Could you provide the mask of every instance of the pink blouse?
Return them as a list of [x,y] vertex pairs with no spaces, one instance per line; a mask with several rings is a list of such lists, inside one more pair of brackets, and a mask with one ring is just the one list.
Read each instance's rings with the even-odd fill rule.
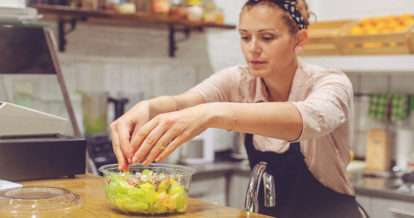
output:
[[[301,151],[304,155],[306,164],[315,177],[324,185],[340,193],[354,195],[354,190],[346,175],[346,167],[350,160],[350,149],[352,138],[352,119],[353,95],[352,84],[344,73],[336,70],[327,70],[317,66],[307,64],[299,60],[288,101],[296,106],[303,119],[303,128],[302,133],[298,140],[301,144]],[[206,102],[242,102],[247,103],[268,102],[268,96],[261,78],[251,76],[247,66],[235,66],[215,73],[201,83],[190,90],[200,93],[204,98]],[[290,142],[285,140],[255,135],[253,141],[255,148],[261,151],[272,151],[280,154],[288,149]]]

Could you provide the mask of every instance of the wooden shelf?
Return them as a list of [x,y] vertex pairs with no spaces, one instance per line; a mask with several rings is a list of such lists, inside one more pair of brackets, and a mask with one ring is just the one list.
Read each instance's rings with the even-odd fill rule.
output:
[[[176,46],[175,34],[178,30],[184,32],[187,38],[188,38],[192,30],[196,30],[201,31],[205,28],[214,28],[228,30],[235,29],[236,25],[224,24],[220,24],[211,22],[199,21],[191,21],[182,18],[164,15],[146,14],[142,13],[130,14],[122,14],[111,11],[93,10],[63,6],[49,5],[40,4],[31,6],[37,9],[40,14],[53,15],[57,17],[58,26],[59,50],[64,51],[65,50],[66,40],[65,35],[74,30],[78,21],[86,21],[90,18],[94,18],[101,19],[105,24],[109,25],[122,26],[163,25],[169,27],[169,55],[174,58],[175,54]],[[71,26],[68,31],[64,26],[68,24]]]

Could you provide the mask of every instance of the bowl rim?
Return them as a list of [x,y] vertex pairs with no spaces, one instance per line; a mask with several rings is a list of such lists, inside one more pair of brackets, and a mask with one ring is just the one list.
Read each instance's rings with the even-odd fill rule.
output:
[[[136,167],[143,168],[150,167],[148,168],[154,167],[158,167],[171,168],[178,169],[183,171],[183,175],[193,175],[196,171],[196,170],[187,166],[178,165],[161,163],[151,163],[150,165],[146,166],[145,166],[141,163],[130,164],[130,169]],[[98,168],[98,171],[102,173],[107,175],[112,174],[116,174],[120,172],[117,172],[109,171],[109,169],[114,169],[118,170],[118,164],[106,164],[108,165],[104,165]]]

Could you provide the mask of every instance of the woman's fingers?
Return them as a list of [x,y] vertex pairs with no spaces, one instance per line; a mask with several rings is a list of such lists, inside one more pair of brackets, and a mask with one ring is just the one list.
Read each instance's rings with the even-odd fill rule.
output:
[[158,121],[156,120],[152,120],[146,124],[138,131],[142,132],[137,134],[145,137],[145,139],[140,139],[142,142],[138,149],[137,150],[134,154],[132,158],[132,163],[136,163],[139,162],[145,158],[150,151],[151,149],[159,140],[166,131],[168,129],[163,125],[158,125]]
[[177,133],[173,131],[169,130],[164,133],[155,145],[156,146],[153,146],[151,150],[143,162],[143,165],[146,166],[152,163],[159,155],[162,152],[167,148],[172,140],[176,137],[177,137]]
[[130,157],[129,155],[128,160],[131,164],[133,162],[132,160],[133,156],[137,151],[142,143],[150,132],[155,126],[154,125],[152,129],[151,128],[147,128],[144,130],[141,128],[137,126],[136,126],[133,133],[131,137],[130,145],[131,145],[129,153],[130,153]]
[[178,135],[174,140],[170,142],[168,146],[156,157],[155,161],[157,162],[161,162],[166,158],[178,147],[182,144],[186,142],[185,137],[181,136],[183,135]]
[[130,147],[130,135],[131,127],[126,124],[118,124],[118,125],[114,127],[116,128],[115,131],[117,132],[119,140],[119,145],[120,149],[125,157],[127,158],[131,155],[129,147]]
[[111,127],[111,134],[112,140],[113,150],[118,162],[118,169],[124,171],[129,171],[129,166],[125,157],[122,151],[121,151],[118,133],[117,133],[116,129],[112,126]]

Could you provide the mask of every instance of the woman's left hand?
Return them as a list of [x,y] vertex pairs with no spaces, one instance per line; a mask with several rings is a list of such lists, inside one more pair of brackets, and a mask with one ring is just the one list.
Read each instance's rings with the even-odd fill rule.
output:
[[132,154],[133,154],[132,161],[134,163],[142,162],[145,167],[154,161],[161,162],[180,145],[188,141],[202,132],[206,129],[206,124],[208,119],[199,106],[195,106],[183,110],[160,114],[155,117],[143,126],[131,136]]

